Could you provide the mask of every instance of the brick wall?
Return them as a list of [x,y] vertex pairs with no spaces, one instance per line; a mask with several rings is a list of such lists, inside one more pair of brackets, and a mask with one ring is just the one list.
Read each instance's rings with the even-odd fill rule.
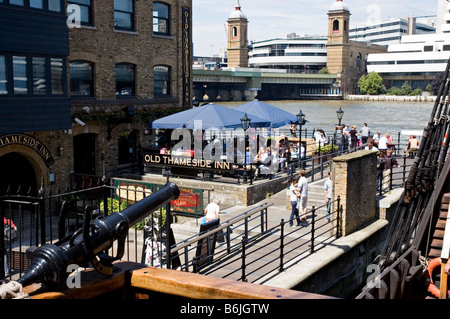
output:
[[341,219],[341,232],[343,236],[349,235],[351,233],[358,230],[363,226],[375,219],[377,215],[376,210],[376,152],[368,151],[360,151],[339,157],[333,159],[333,194],[334,198],[340,195],[343,209],[343,215]]

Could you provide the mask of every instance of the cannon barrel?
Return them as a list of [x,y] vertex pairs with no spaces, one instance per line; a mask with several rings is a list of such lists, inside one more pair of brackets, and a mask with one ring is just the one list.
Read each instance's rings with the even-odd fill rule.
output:
[[[180,192],[177,186],[173,183],[168,183],[162,189],[134,204],[121,212],[115,213],[103,218],[99,218],[91,221],[89,207],[86,208],[86,220],[84,228],[73,234],[70,239],[66,239],[54,244],[50,244],[44,245],[36,249],[32,254],[30,268],[24,276],[17,280],[23,287],[32,283],[43,283],[51,286],[55,286],[63,283],[68,276],[67,267],[73,264],[81,266],[85,265],[90,261],[96,270],[108,274],[105,268],[109,269],[112,275],[112,262],[119,259],[123,256],[123,248],[128,229],[162,206],[179,197]],[[115,240],[118,240],[118,251],[122,249],[122,253],[113,258],[105,255],[104,251],[111,248]],[[97,255],[102,256],[99,262],[96,258]]]

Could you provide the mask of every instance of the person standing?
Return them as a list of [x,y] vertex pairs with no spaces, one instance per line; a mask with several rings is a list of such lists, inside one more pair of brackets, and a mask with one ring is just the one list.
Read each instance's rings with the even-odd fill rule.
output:
[[351,144],[350,146],[352,150],[358,146],[358,139],[357,137],[359,134],[356,129],[356,127],[357,126],[353,125],[351,130],[349,132]]
[[[289,226],[291,227],[295,227],[300,226],[301,222],[299,216],[299,211],[297,207],[298,202],[298,198],[300,194],[297,189],[297,184],[298,180],[292,177],[290,186],[288,191],[289,193],[290,200],[291,206],[291,212],[289,220]],[[294,226],[294,219],[296,219],[298,225]]]
[[360,131],[361,139],[361,141],[362,145],[366,144],[369,136],[370,132],[369,128],[367,127],[367,123],[364,123],[363,126]]
[[327,210],[326,217],[328,222],[330,222],[331,214],[330,215],[331,206],[332,186],[331,172],[328,172],[328,177],[324,183],[323,190],[324,188],[324,192],[325,200],[327,206]]
[[11,248],[11,242],[15,240],[17,237],[17,227],[12,220],[8,219],[5,216],[3,220],[4,226],[4,267],[5,275],[8,275],[9,273],[8,259],[9,251]]
[[306,172],[305,170],[301,170],[300,173],[300,177],[298,185],[298,191],[300,194],[298,205],[299,208],[298,208],[300,216],[300,220],[303,222],[307,221],[306,220],[307,209],[308,191],[308,181],[306,177],[305,178]]

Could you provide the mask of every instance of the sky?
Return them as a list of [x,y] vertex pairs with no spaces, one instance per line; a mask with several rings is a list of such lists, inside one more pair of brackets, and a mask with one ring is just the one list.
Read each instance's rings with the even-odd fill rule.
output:
[[[285,38],[290,32],[299,35],[327,35],[328,14],[328,10],[335,0],[239,0],[242,12],[246,15],[249,22],[248,27],[248,42],[279,38]],[[227,19],[237,4],[237,0],[193,0],[193,32],[194,56],[209,56],[216,55],[227,46]],[[436,15],[438,0],[369,0],[365,1],[359,0],[343,0],[351,12],[350,25],[359,22],[375,21],[390,18],[430,16]]]

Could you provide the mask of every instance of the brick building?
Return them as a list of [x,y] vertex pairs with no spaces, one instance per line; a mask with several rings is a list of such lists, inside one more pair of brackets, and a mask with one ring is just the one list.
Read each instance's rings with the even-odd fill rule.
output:
[[[138,0],[104,1],[82,0],[49,0],[33,1],[2,0],[0,4],[0,28],[6,32],[0,35],[0,43],[9,44],[0,46],[0,152],[0,159],[2,179],[0,191],[8,185],[31,185],[34,193],[40,188],[42,182],[47,190],[49,185],[67,187],[73,180],[75,174],[112,177],[120,167],[137,163],[139,147],[148,146],[149,138],[147,134],[148,122],[175,110],[191,107],[192,24],[191,20],[192,0],[142,1]],[[16,21],[11,26],[9,20]],[[30,29],[34,32],[23,32]]]
[[361,76],[367,73],[367,58],[370,53],[380,53],[387,52],[387,46],[374,45],[367,43],[358,42],[349,40],[350,11],[347,5],[341,0],[336,0],[331,6],[328,12],[328,32],[327,55],[327,65],[328,71],[332,74],[337,74],[341,90],[345,96],[349,94],[356,94],[358,87],[357,83]]

